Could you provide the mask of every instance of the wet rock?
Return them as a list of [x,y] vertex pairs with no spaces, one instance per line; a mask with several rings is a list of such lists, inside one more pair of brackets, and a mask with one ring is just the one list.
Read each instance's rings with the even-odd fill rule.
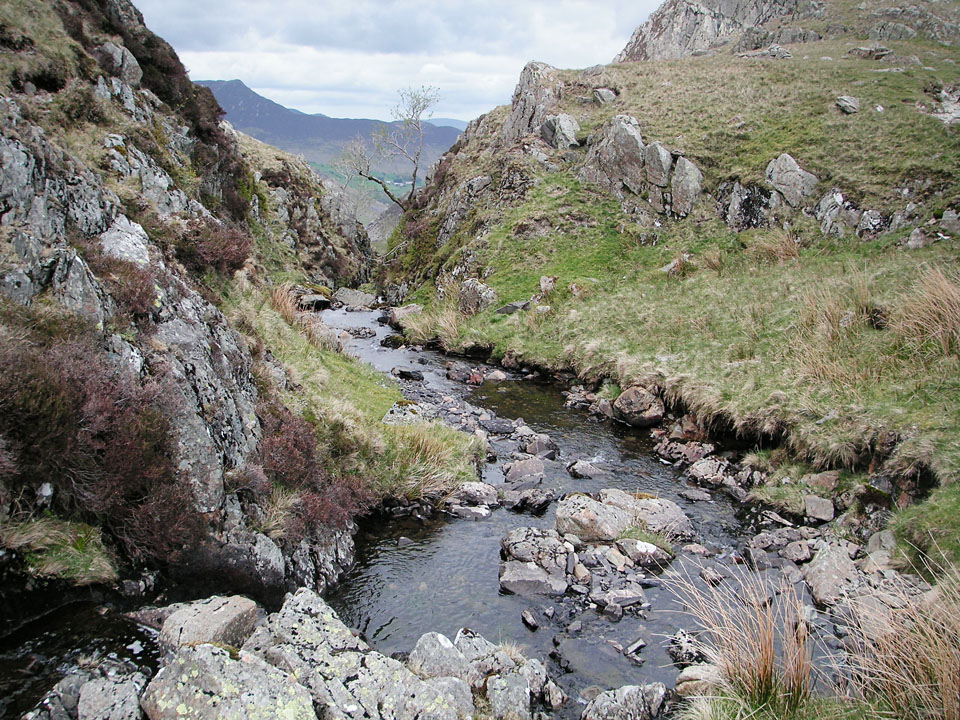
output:
[[499,575],[501,589],[515,594],[524,595],[542,594],[551,595],[561,595],[565,593],[568,586],[567,581],[560,576],[550,574],[533,562],[508,561],[501,564]]
[[529,488],[524,490],[507,490],[503,492],[503,504],[506,509],[516,511],[528,511],[535,514],[543,512],[555,498],[553,490],[545,490],[538,488]]
[[623,539],[617,541],[616,545],[632,562],[641,567],[653,569],[664,567],[672,561],[674,556],[664,549],[652,543],[634,539]]
[[461,484],[448,498],[450,502],[462,505],[475,506],[479,505],[494,506],[498,504],[497,490],[493,486],[482,482],[472,481]]
[[606,474],[606,471],[597,467],[588,461],[584,460],[577,460],[569,464],[566,468],[568,472],[572,477],[580,479],[591,479]]
[[574,494],[562,499],[557,507],[556,520],[556,529],[559,534],[572,533],[585,542],[615,540],[627,530],[635,525],[635,514],[628,510],[601,503],[586,495]]
[[484,310],[496,301],[496,293],[492,288],[475,278],[468,278],[461,286],[458,297],[458,305],[460,312],[466,315],[473,315]]
[[521,613],[521,619],[524,625],[533,631],[539,630],[539,623],[533,611],[529,609],[524,609]]
[[803,576],[815,601],[822,605],[835,605],[856,585],[858,576],[857,569],[850,557],[850,544],[840,540],[823,540],[816,543],[813,559],[803,568]]
[[505,473],[505,482],[510,483],[530,482],[531,481],[538,482],[545,477],[545,467],[543,461],[538,458],[530,458],[532,459],[516,461],[504,466]]
[[647,427],[658,424],[663,418],[665,410],[662,400],[642,386],[633,386],[622,393],[613,403],[614,416],[619,420],[635,427]]
[[660,682],[638,686],[624,686],[615,690],[601,692],[585,707],[580,720],[651,720],[659,715],[667,693],[666,687]]
[[202,643],[215,643],[239,647],[250,636],[257,619],[257,604],[250,599],[240,596],[221,597],[215,596],[179,607],[176,611],[169,615],[163,623],[159,638],[160,643],[167,649],[174,650],[184,645]]
[[424,379],[424,374],[420,371],[397,367],[392,369],[390,373],[402,380],[417,382],[422,382]]
[[230,719],[245,720],[253,716],[265,719],[312,720],[316,718],[310,693],[286,673],[249,653],[241,652],[238,659],[233,659],[228,651],[211,645],[183,646],[171,662],[152,680],[141,698],[141,706],[150,720],[180,720],[185,707],[192,717],[204,720]]
[[529,454],[550,459],[555,459],[558,448],[557,444],[547,434],[539,433],[532,437],[524,446],[524,451]]
[[785,153],[768,164],[766,171],[767,182],[775,189],[781,193],[788,204],[792,207],[798,207],[804,198],[812,194],[818,182],[817,177],[801,168],[793,157]]
[[682,667],[703,662],[707,659],[702,650],[700,645],[690,633],[681,629],[669,638],[667,649],[668,654],[677,666]]
[[492,418],[482,419],[479,422],[483,429],[492,434],[499,435],[509,435],[513,433],[515,428],[512,422],[503,418],[491,417]]
[[447,511],[457,517],[462,519],[481,520],[488,518],[491,514],[490,508],[486,506],[464,506],[455,504],[448,506]]

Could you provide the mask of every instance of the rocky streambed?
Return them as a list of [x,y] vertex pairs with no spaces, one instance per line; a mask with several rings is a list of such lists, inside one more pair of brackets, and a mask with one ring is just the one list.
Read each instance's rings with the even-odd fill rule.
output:
[[[804,517],[791,520],[747,502],[747,490],[757,478],[736,463],[737,453],[716,447],[692,418],[666,418],[655,434],[610,421],[612,404],[579,388],[563,392],[555,385],[535,382],[529,369],[506,371],[390,342],[391,331],[370,311],[327,310],[323,316],[352,354],[397,377],[408,400],[389,412],[385,422],[417,422],[429,416],[478,435],[487,449],[481,482],[466,484],[438,509],[427,503],[395,503],[359,524],[355,563],[323,600],[310,588],[288,595],[281,607],[262,607],[243,597],[214,598],[134,614],[111,641],[97,643],[81,633],[72,639],[75,650],[89,648],[95,655],[79,663],[66,651],[56,672],[67,675],[29,716],[38,718],[117,717],[194,717],[273,716],[280,708],[291,717],[375,718],[468,717],[480,712],[494,717],[645,718],[667,713],[673,695],[703,691],[712,673],[688,631],[697,629],[672,587],[678,578],[704,594],[723,588],[742,599],[752,576],[760,578],[764,602],[775,603],[789,588],[800,600],[802,617],[812,631],[825,684],[841,655],[851,622],[850,598],[870,597],[878,619],[899,598],[925,591],[925,585],[890,568],[891,537],[877,532],[863,547],[837,537],[831,501],[809,497]],[[642,393],[627,390],[616,412],[650,413]]]

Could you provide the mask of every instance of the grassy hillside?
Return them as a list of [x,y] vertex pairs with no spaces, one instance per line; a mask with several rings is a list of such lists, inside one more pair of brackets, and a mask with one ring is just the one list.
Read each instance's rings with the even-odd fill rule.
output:
[[[568,153],[551,152],[548,166],[521,148],[504,147],[499,138],[509,107],[490,112],[463,147],[443,161],[422,199],[424,211],[408,215],[392,242],[400,254],[387,280],[414,279],[419,288],[412,297],[429,308],[407,331],[421,339],[436,335],[453,351],[475,345],[551,368],[573,368],[586,379],[612,378],[623,387],[638,381],[659,387],[666,397],[752,437],[783,444],[795,458],[816,467],[838,467],[866,476],[885,472],[898,480],[898,503],[923,494],[932,482],[942,485],[928,501],[900,515],[898,525],[906,539],[928,547],[931,531],[944,549],[960,560],[955,519],[942,524],[944,507],[958,507],[960,470],[960,252],[949,232],[925,248],[908,250],[904,243],[915,229],[937,239],[943,211],[960,206],[960,133],[931,115],[939,91],[960,81],[960,49],[929,43],[885,43],[895,54],[894,62],[861,59],[848,51],[870,41],[852,34],[831,40],[791,46],[791,60],[741,58],[726,52],[669,62],[610,65],[600,75],[560,70],[555,112],[567,112],[579,120],[581,147]],[[621,113],[637,118],[645,144],[656,140],[693,161],[703,171],[705,196],[687,219],[626,214],[615,197],[577,179],[590,134]],[[764,186],[765,166],[784,151],[821,180],[809,206],[834,187],[859,208],[906,216],[902,227],[872,236],[824,236],[811,211],[776,210],[771,226],[736,232],[721,220],[717,201],[724,183]],[[438,249],[437,236],[458,186],[479,175],[490,175],[494,189],[509,175],[525,177],[525,191],[480,195],[450,241]],[[455,311],[458,277],[479,276],[497,291],[496,304],[472,318]],[[540,276],[557,276],[556,290],[524,313],[497,315],[496,306],[538,294]],[[846,116],[834,105],[839,94],[860,97],[861,112]],[[620,95],[606,106],[585,101],[596,87],[614,88]],[[552,151],[531,137],[528,147]],[[676,272],[662,270],[676,260]]]

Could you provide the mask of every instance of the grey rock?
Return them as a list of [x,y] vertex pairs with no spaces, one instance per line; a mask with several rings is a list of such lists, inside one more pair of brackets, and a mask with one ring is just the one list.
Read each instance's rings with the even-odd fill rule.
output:
[[85,683],[80,687],[77,709],[77,720],[139,720],[142,716],[139,699],[141,693],[146,685],[146,677],[139,673],[127,676],[95,678]]
[[828,522],[834,518],[834,506],[831,500],[815,495],[809,494],[804,496],[804,511],[806,516],[813,520],[824,522]]
[[496,293],[492,288],[475,278],[468,278],[461,286],[458,297],[458,306],[461,313],[468,315],[473,315],[484,310],[496,301]]
[[645,163],[647,180],[654,185],[665,188],[668,184],[670,171],[673,163],[671,154],[660,142],[655,142],[645,147]]
[[651,532],[675,539],[693,539],[696,535],[691,520],[676,503],[664,498],[645,498],[639,499],[619,489],[605,489],[600,491],[600,501],[609,507],[615,507],[633,515],[635,525],[642,527]]
[[507,315],[515,313],[519,311],[526,310],[530,307],[530,300],[524,301],[515,301],[502,306],[495,311],[498,314],[505,314]]
[[836,100],[836,104],[839,109],[846,114],[854,114],[859,112],[861,103],[858,98],[851,96],[839,96]]
[[802,563],[811,559],[812,553],[808,542],[804,540],[799,540],[788,543],[780,552],[780,555],[791,562],[798,563]]
[[538,133],[546,117],[557,103],[558,97],[558,82],[555,68],[547,64],[538,62],[530,62],[523,69],[517,86],[512,97],[510,113],[504,123],[501,132],[501,141],[508,147],[518,143],[523,137]]
[[941,227],[947,232],[956,234],[960,233],[960,215],[958,215],[957,211],[950,209],[943,212],[940,222]]
[[713,456],[708,456],[694,462],[687,471],[688,475],[699,484],[711,487],[718,487],[724,484],[727,479],[730,475],[731,469],[730,463],[725,459]]
[[634,386],[621,393],[613,403],[614,416],[619,420],[635,427],[647,427],[658,424],[662,420],[665,413],[665,408],[661,399],[642,386]]
[[372,294],[349,288],[340,288],[333,295],[334,299],[344,305],[353,307],[372,308],[377,302],[376,296]]
[[150,257],[148,246],[149,238],[143,228],[137,223],[131,222],[125,215],[118,215],[109,229],[104,233],[100,235],[100,244],[103,251],[107,256],[133,263],[142,267],[149,265]]
[[556,530],[561,534],[572,533],[585,542],[615,540],[627,530],[637,524],[635,511],[601,503],[586,495],[574,494],[562,499],[557,507],[556,516]]
[[455,710],[460,720],[470,720],[476,715],[476,709],[470,684],[457,677],[431,677],[424,680],[427,684],[437,690],[444,698],[448,700]]
[[545,475],[545,468],[543,460],[539,458],[532,458],[525,460],[515,461],[504,468],[506,472],[505,479],[506,483],[516,483],[533,481],[537,482],[543,479]]
[[505,675],[497,675],[488,679],[486,685],[487,698],[491,712],[495,718],[507,720],[527,720],[531,717],[530,710],[530,690],[527,680],[518,673],[509,673]]
[[593,98],[596,103],[601,105],[616,101],[617,96],[616,92],[608,88],[596,88],[593,92]]
[[390,425],[413,425],[428,422],[436,417],[438,413],[437,407],[427,402],[417,403],[411,403],[407,401],[398,401],[388,411],[382,419],[383,423]]
[[482,684],[483,679],[491,675],[508,673],[517,669],[517,662],[501,647],[490,642],[477,633],[466,628],[460,628],[453,643],[478,674],[481,679],[473,687],[478,690]]
[[498,504],[497,491],[493,486],[482,482],[471,481],[461,484],[449,497],[449,501],[462,505],[478,505],[495,506]]
[[407,661],[408,668],[423,678],[448,677],[457,678],[469,684],[476,682],[478,673],[467,661],[465,657],[449,638],[439,633],[431,632],[423,635],[417,642]]
[[659,715],[667,693],[666,687],[660,682],[638,686],[629,685],[613,690],[602,692],[587,705],[581,716],[581,720],[651,720]]
[[542,594],[551,595],[561,595],[565,593],[568,586],[567,582],[561,576],[548,573],[542,568],[533,562],[508,561],[501,564],[499,573],[500,585],[502,589],[515,594],[524,595]]
[[252,717],[265,719],[314,720],[316,716],[309,692],[286,673],[250,653],[242,652],[235,661],[226,650],[210,645],[182,647],[170,663],[160,671],[148,686],[141,699],[141,705],[150,720],[174,720],[182,717],[181,708],[187,708],[191,717],[203,719],[245,720]]
[[597,467],[588,461],[580,459],[571,463],[565,468],[572,477],[582,479],[588,479],[598,477],[607,473],[606,471]]
[[167,617],[163,624],[159,637],[161,645],[170,650],[175,650],[184,645],[202,643],[216,643],[240,647],[252,631],[257,619],[257,604],[250,599],[240,596],[221,597],[216,596],[182,606]]
[[734,182],[732,186],[728,184],[721,185],[721,190],[724,194],[729,190],[729,197],[724,210],[724,218],[728,225],[738,231],[751,228],[767,226],[770,213],[779,203],[780,194],[755,185],[742,186],[739,182]]
[[508,510],[521,511],[526,510],[533,513],[542,513],[556,497],[552,490],[545,490],[538,488],[528,488],[524,490],[507,490],[503,492],[503,503]]
[[506,557],[522,562],[532,562],[548,572],[559,576],[563,575],[567,565],[568,551],[566,545],[555,530],[542,528],[522,527],[510,531],[501,541],[501,548]]
[[389,317],[389,324],[393,327],[399,329],[403,329],[404,321],[423,312],[423,307],[418,304],[409,304],[399,307],[390,308]]
[[490,517],[491,511],[489,507],[485,506],[473,506],[451,505],[447,507],[447,511],[459,518],[474,520],[482,520]]
[[641,567],[648,568],[661,568],[669,564],[673,559],[673,555],[662,548],[652,543],[634,539],[622,539],[617,541],[617,546],[632,562]]
[[787,203],[793,207],[797,207],[802,203],[803,199],[812,193],[818,182],[817,177],[801,168],[793,157],[785,153],[769,163],[766,170],[766,181],[775,189],[782,194]]
[[574,117],[568,114],[546,116],[541,129],[541,135],[546,142],[553,147],[562,150],[578,147],[577,135],[580,131],[580,125]]
[[859,223],[856,228],[856,233],[858,237],[875,234],[882,230],[884,226],[884,219],[881,213],[875,210],[867,210],[862,213]]
[[107,42],[95,49],[94,54],[100,61],[105,70],[118,78],[124,83],[134,88],[138,87],[142,77],[142,70],[133,54],[126,47],[118,46],[111,42]]
[[615,117],[599,132],[590,145],[582,168],[578,175],[581,180],[599,185],[609,190],[617,197],[623,199],[623,188],[638,196],[644,189],[646,182],[646,175],[644,171],[645,150],[637,119],[629,116],[621,115]]
[[677,679],[675,692],[682,697],[705,696],[710,696],[723,681],[718,667],[711,664],[699,663],[684,667]]
[[684,157],[678,158],[671,183],[672,201],[673,212],[678,216],[683,217],[689,214],[699,199],[702,192],[703,175],[693,162]]
[[844,541],[832,540],[830,541],[818,541],[813,558],[803,569],[803,575],[815,601],[822,605],[835,605],[856,585],[858,575],[856,566],[850,558],[849,545]]
[[723,575],[714,568],[710,567],[703,567],[698,575],[704,580],[704,582],[711,586],[718,586],[726,577]]

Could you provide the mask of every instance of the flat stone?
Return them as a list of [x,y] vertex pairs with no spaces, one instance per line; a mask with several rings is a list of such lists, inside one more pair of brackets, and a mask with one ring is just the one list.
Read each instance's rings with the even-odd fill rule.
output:
[[506,472],[505,479],[506,483],[514,483],[526,481],[532,479],[538,481],[543,479],[545,475],[545,467],[543,461],[538,458],[532,458],[527,460],[523,460],[512,462]]
[[161,645],[170,650],[175,650],[183,645],[202,643],[216,643],[238,647],[242,645],[252,631],[257,619],[257,606],[255,602],[242,596],[221,597],[217,596],[183,606],[171,615],[164,621],[159,637]]
[[501,564],[499,573],[501,589],[515,594],[526,595],[540,594],[553,595],[561,595],[566,592],[568,585],[564,578],[548,573],[542,568],[533,562],[508,561]]

